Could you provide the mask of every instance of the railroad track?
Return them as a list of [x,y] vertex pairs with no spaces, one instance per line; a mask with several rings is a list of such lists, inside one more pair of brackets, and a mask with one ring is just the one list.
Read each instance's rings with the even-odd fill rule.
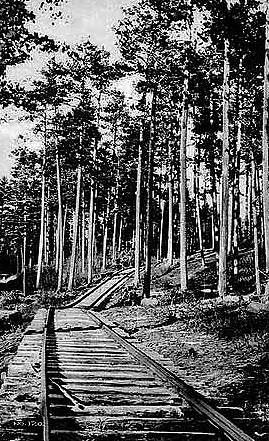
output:
[[[226,417],[204,397],[171,371],[165,362],[161,364],[147,355],[132,343],[128,335],[111,323],[107,321],[97,312],[85,308],[93,307],[101,301],[102,295],[107,296],[110,288],[104,284],[101,288],[104,293],[91,293],[91,300],[84,294],[76,304],[62,309],[50,308],[44,333],[43,345],[42,390],[43,418],[43,441],[125,440],[148,441],[193,441],[214,440],[251,441],[252,439]],[[118,281],[114,280],[111,284],[111,290]]]
[[98,308],[106,301],[108,297],[112,295],[115,290],[124,285],[127,280],[134,274],[134,268],[127,268],[114,273],[112,277],[106,278],[97,285],[88,289],[86,289],[84,293],[76,299],[68,304],[58,309],[63,309],[73,307],[77,305],[87,308]]
[[171,371],[171,366],[167,360],[157,361],[141,351],[128,335],[114,324],[107,321],[94,309],[118,287],[132,275],[132,270],[128,269],[114,275],[111,280],[107,280],[89,290],[72,303],[63,308],[50,308],[46,317],[44,309],[27,331],[25,341],[12,365],[6,383],[6,388],[12,388],[19,372],[28,365],[38,372],[39,346],[42,340],[41,368],[43,435],[33,427],[26,433],[24,429],[17,430],[18,438],[13,427],[13,440],[17,440],[70,441],[134,440],[139,441],[198,441],[214,440],[251,441],[252,439],[229,420],[208,400],[183,381]]

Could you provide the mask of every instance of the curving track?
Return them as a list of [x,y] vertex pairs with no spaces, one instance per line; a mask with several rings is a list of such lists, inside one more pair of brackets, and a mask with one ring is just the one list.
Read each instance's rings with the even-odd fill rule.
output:
[[72,307],[78,305],[81,307],[90,308],[95,308],[100,307],[107,298],[112,295],[114,291],[124,284],[134,273],[134,268],[128,268],[117,272],[110,278],[106,278],[96,286],[86,290],[82,295],[72,302],[62,308],[67,308]]
[[202,396],[173,373],[165,361],[162,365],[151,358],[132,344],[128,335],[111,323],[104,320],[100,314],[86,309],[101,304],[102,299],[107,296],[130,277],[132,269],[115,275],[110,281],[101,284],[64,309],[50,309],[44,334],[43,345],[43,405],[44,441],[124,440],[171,441],[177,440],[188,441],[218,440],[251,441],[252,439],[227,419]]

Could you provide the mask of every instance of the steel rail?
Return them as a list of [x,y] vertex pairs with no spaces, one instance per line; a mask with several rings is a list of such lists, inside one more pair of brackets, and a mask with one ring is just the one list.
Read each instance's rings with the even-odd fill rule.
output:
[[101,315],[92,311],[87,311],[87,314],[97,323],[103,327],[109,335],[110,335],[136,358],[150,369],[161,379],[167,382],[197,411],[205,416],[208,421],[220,431],[228,439],[232,441],[255,441],[251,437],[244,432],[226,417],[210,403],[208,399],[198,392],[190,385],[188,384],[177,375],[157,362],[143,351],[124,339],[119,333],[112,328],[113,326],[106,321],[102,319]]
[[124,282],[124,281],[129,279],[132,273],[134,273],[134,272],[133,268],[132,271],[130,268],[129,273],[123,275],[123,277],[112,285],[113,286],[108,287],[106,291],[101,294],[100,295],[98,298],[94,299],[88,307],[92,308],[98,306],[107,298],[110,291],[114,290]]
[[48,396],[47,391],[47,341],[48,329],[51,319],[52,321],[52,316],[54,309],[51,307],[49,307],[43,334],[42,349],[42,354],[41,377],[41,409],[43,421],[43,441],[49,441],[50,437],[49,424],[49,413],[47,397]]
[[[87,291],[76,299],[72,301],[66,305],[62,306],[57,306],[57,309],[67,309],[71,307],[73,307],[77,305],[82,301],[99,289],[110,280],[114,279],[113,278],[114,277],[125,271],[126,271],[131,268],[125,268],[125,269],[115,272],[112,276],[112,279],[111,276],[109,276],[104,279],[98,284],[94,286],[91,288],[87,289]],[[109,290],[111,288],[110,286]]]

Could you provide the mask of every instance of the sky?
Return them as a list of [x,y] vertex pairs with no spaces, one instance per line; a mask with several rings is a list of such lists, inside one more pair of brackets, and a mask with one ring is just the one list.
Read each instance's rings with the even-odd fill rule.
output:
[[[65,5],[61,9],[63,13],[63,19],[56,21],[53,26],[49,13],[42,13],[38,7],[42,0],[27,0],[28,8],[34,11],[36,15],[36,23],[31,25],[31,29],[48,35],[55,38],[56,40],[65,41],[70,44],[79,42],[84,38],[90,36],[92,43],[102,46],[111,53],[114,58],[118,56],[118,51],[115,45],[115,38],[112,28],[122,16],[122,7],[127,6],[134,0],[66,0]],[[4,175],[8,175],[13,161],[9,157],[11,149],[16,146],[17,139],[19,134],[30,132],[31,127],[19,120],[15,111],[9,117],[9,121],[4,123],[0,124],[0,178]],[[9,69],[8,74],[9,78],[19,81],[21,83],[26,83],[37,77],[39,70],[45,62],[45,57],[37,53],[34,53],[31,60],[23,65],[17,66]]]

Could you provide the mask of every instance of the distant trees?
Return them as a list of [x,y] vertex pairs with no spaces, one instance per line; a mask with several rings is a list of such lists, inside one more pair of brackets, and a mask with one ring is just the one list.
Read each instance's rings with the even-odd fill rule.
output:
[[[135,286],[140,283],[140,264],[145,263],[143,294],[149,297],[152,259],[166,258],[169,266],[179,258],[181,290],[186,291],[188,287],[187,256],[199,249],[204,264],[204,248],[212,248],[218,255],[218,295],[223,296],[231,289],[237,291],[240,270],[240,254],[245,248],[254,250],[253,277],[255,271],[258,293],[260,283],[259,268],[267,254],[267,228],[268,140],[267,127],[268,75],[267,38],[264,31],[266,13],[257,0],[219,1],[140,0],[126,8],[115,31],[122,56],[121,62],[112,63],[107,52],[88,41],[71,48],[65,47],[60,54],[49,62],[40,79],[31,89],[20,94],[18,100],[37,123],[36,130],[43,142],[43,153],[37,154],[39,165],[37,183],[39,194],[32,208],[38,208],[34,221],[40,238],[33,248],[33,261],[38,264],[36,286],[40,286],[42,265],[54,264],[58,277],[58,291],[67,283],[70,290],[81,279],[90,284],[95,272],[128,259],[129,264],[135,265]],[[119,90],[124,74],[135,87],[131,104]],[[265,56],[261,55],[260,46],[265,42]],[[14,172],[20,182],[24,178]]]

